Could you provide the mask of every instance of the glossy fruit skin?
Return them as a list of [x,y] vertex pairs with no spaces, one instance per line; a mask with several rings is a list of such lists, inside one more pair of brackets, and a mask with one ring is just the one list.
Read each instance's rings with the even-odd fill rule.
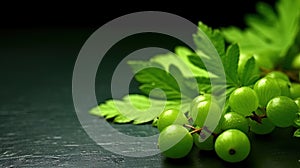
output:
[[160,132],[166,127],[173,124],[177,124],[181,125],[188,124],[188,120],[186,116],[181,112],[178,110],[174,109],[170,109],[165,111],[160,114],[158,119],[157,124],[158,129]]
[[288,96],[289,98],[290,94],[290,90],[291,84],[288,76],[284,73],[280,71],[273,71],[269,73],[265,76],[268,78],[272,78],[276,80],[275,81],[278,83],[279,88],[280,86],[281,92],[281,96]]
[[249,115],[258,108],[258,97],[255,91],[249,87],[241,87],[232,92],[229,99],[229,105],[233,111],[242,115],[243,116],[247,116]]
[[244,132],[244,133],[248,133],[249,129],[249,124],[247,119],[243,116],[237,113],[233,112],[228,112],[230,113],[226,113],[223,117],[223,121],[221,125],[221,129],[224,130],[233,129],[237,129]]
[[284,73],[280,71],[273,71],[269,73],[265,76],[268,77],[275,79],[281,79],[287,82],[290,82],[289,77]]
[[269,118],[263,118],[261,122],[262,123],[255,122],[257,121],[250,120],[249,123],[250,127],[250,131],[256,134],[263,135],[271,133],[275,129],[275,125],[271,122]]
[[[261,119],[261,123],[260,123],[249,118],[249,121],[250,131],[256,134],[263,135],[271,133],[275,128],[275,125],[271,122],[269,118],[263,118]],[[265,115],[265,112],[260,109],[259,109],[254,113],[259,116]]]
[[295,56],[294,60],[292,62],[292,67],[295,69],[300,69],[300,53],[296,56]]
[[[207,101],[203,101],[197,104],[197,105],[190,113],[191,116],[194,122],[193,125],[196,125],[200,127],[200,128],[203,127],[205,122],[206,122],[209,111],[211,114],[209,115],[212,115],[212,119],[217,119],[222,112],[220,107],[213,101],[209,101],[209,100]],[[214,130],[209,130],[216,133],[220,132],[219,123]],[[215,122],[215,120],[214,121],[211,122]],[[209,122],[208,120],[207,122]]]
[[201,102],[206,101],[212,101],[216,100],[210,95],[212,94],[204,94],[200,95],[194,98],[192,102],[191,103],[190,107],[190,111],[192,111],[196,109],[198,104]]
[[291,83],[288,81],[287,81],[280,79],[276,79],[276,83],[277,82],[279,87],[280,87],[281,92],[281,96],[285,96],[290,97],[291,95],[290,91]]
[[246,159],[250,152],[251,145],[249,139],[246,134],[239,130],[235,129],[230,129],[225,131],[217,137],[215,144],[215,150],[218,156],[222,159],[228,162],[239,162],[245,159]]
[[203,138],[199,135],[201,134],[195,133],[191,136],[193,136],[193,140],[196,147],[201,150],[213,150],[214,148],[214,139],[213,135],[210,135],[205,141],[201,141],[199,140]]
[[274,125],[278,127],[287,127],[292,126],[295,119],[297,115],[296,114],[298,111],[298,107],[296,103],[291,99],[285,96],[279,96],[277,97],[276,97],[271,100],[270,101],[267,106],[266,111],[267,116]]
[[292,99],[296,99],[296,98],[300,97],[300,84],[296,83],[292,83],[290,89],[290,96]]
[[259,99],[259,103],[261,107],[266,107],[268,102],[273,98],[281,95],[281,89],[279,85],[278,84],[275,79],[266,77],[261,79],[256,82],[253,89],[254,89],[257,94],[257,95]]
[[158,146],[163,155],[169,158],[182,158],[188,155],[192,148],[193,144],[193,138],[186,128],[180,125],[174,124],[175,125],[170,125],[165,128],[160,134],[158,140]]

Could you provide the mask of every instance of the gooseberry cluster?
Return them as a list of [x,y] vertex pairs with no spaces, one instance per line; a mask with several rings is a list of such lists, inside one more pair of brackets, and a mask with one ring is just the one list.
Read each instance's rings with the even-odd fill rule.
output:
[[[295,83],[291,83],[287,75],[278,71],[273,71],[257,81],[252,87],[248,86],[239,87],[230,94],[228,102],[230,108],[226,111],[220,108],[215,97],[210,94],[203,94],[196,97],[191,103],[189,112],[183,113],[175,109],[170,109],[163,112],[158,116],[157,126],[160,132],[158,140],[158,146],[163,155],[169,158],[181,158],[187,156],[194,146],[201,150],[214,150],[220,158],[228,162],[239,162],[247,158],[251,148],[250,141],[248,137],[250,132],[261,135],[271,133],[277,127],[286,127],[295,126],[295,120],[299,119],[298,115],[300,107],[300,84]],[[221,113],[221,118],[218,122],[216,128],[210,128],[207,124],[207,118],[209,114],[216,117]]]

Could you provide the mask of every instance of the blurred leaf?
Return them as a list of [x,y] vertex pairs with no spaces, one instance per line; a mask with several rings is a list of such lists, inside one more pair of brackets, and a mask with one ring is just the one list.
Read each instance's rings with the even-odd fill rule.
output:
[[240,47],[241,53],[249,56],[250,57],[254,56],[258,62],[259,66],[264,68],[271,69],[275,67],[279,62],[287,53],[290,47],[292,46],[299,31],[300,21],[300,0],[280,0],[276,5],[276,11],[269,5],[265,3],[258,3],[257,8],[258,14],[254,15],[248,15],[246,18],[246,22],[249,27],[244,30],[234,27],[224,28],[222,31],[227,41],[232,42],[237,42]]

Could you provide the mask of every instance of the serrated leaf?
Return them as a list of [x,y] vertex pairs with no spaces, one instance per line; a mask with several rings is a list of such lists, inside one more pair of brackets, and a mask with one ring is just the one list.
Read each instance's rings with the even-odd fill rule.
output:
[[201,94],[201,92],[206,93],[211,93],[211,83],[209,78],[197,77],[196,79],[198,84],[198,88],[200,92]]
[[[121,115],[117,115],[117,117],[116,115],[113,121],[113,122],[118,123],[128,123],[132,121],[132,119],[130,119],[125,116]],[[107,116],[106,119],[108,119]]]
[[189,55],[188,58],[191,63],[195,66],[201,69],[206,70],[206,66],[205,65],[201,59],[198,55]]
[[196,76],[208,76],[207,72],[196,67],[188,61],[188,55],[183,55],[190,51],[182,47],[177,49],[177,52],[181,53],[180,54],[168,53],[154,56],[148,61],[131,60],[127,62],[130,66],[131,67],[134,74],[139,71],[146,68],[152,67],[156,67],[164,70],[168,72],[170,65],[175,65],[182,73],[184,77],[189,78]]
[[90,114],[98,116],[104,117],[108,119],[114,118],[113,122],[120,123],[124,123],[133,122],[133,124],[140,124],[148,122],[154,120],[162,111],[167,109],[174,108],[180,109],[181,105],[180,102],[173,101],[169,101],[150,99],[145,96],[132,94],[124,97],[123,100],[109,100],[90,110]]
[[[209,78],[214,78],[216,77],[220,79],[225,79],[225,76],[223,68],[224,68],[222,60],[225,56],[225,44],[223,35],[222,35],[218,29],[212,29],[201,22],[199,22],[199,29],[196,35],[193,35],[194,41],[195,44],[197,48],[196,53],[198,55],[190,56],[189,58],[190,62],[202,69],[206,69],[207,70],[209,74]],[[200,59],[196,57],[196,56],[200,57]]]
[[260,75],[260,73],[258,67],[255,62],[255,60],[253,57],[247,60],[245,65],[242,70],[242,73],[240,75],[240,79],[242,86],[247,86],[252,85],[259,79]]
[[112,107],[114,107],[114,103],[118,100],[109,100],[104,104],[99,105],[101,106],[97,106],[93,108],[89,111],[90,113],[90,114],[99,116],[104,117],[104,116],[108,119],[114,118],[115,117],[119,115],[119,112]]
[[[201,38],[197,36],[194,36],[194,38],[195,42],[199,43],[198,49],[196,52],[197,55],[191,56],[189,56],[190,61],[192,61],[195,66],[199,66],[198,68],[204,69],[204,66],[208,74],[207,78],[216,78],[224,75],[222,72],[223,67],[221,59],[219,57],[218,53],[211,48],[214,47],[205,42],[206,43],[202,43],[201,40]],[[209,45],[206,47],[204,46]]]
[[257,4],[257,8],[256,6],[257,11],[260,15],[265,17],[267,22],[268,21],[271,22],[267,24],[272,24],[272,22],[276,21],[277,17],[275,12],[272,7],[272,6],[269,5],[269,4],[262,2],[258,2]]
[[[184,75],[185,77],[192,78],[199,76],[200,77],[208,77],[208,75],[207,71],[196,66],[192,63],[190,62],[189,57],[192,56],[196,56],[196,54],[190,50],[185,47],[179,46],[175,48],[175,52],[176,54],[182,61],[187,67],[186,68],[190,69],[192,71],[193,75],[194,76],[190,76]],[[174,63],[173,65],[175,65]]]
[[[149,95],[151,91],[151,97],[155,98],[162,99],[168,98],[168,100],[180,100],[181,98],[185,99],[189,99],[195,95],[190,93],[199,93],[195,89],[196,87],[187,86],[185,83],[188,80],[181,75],[183,74],[177,75],[177,79],[176,79],[169,73],[161,69],[155,68],[148,68],[140,71],[135,74],[135,77],[137,81],[141,83],[140,90],[146,94]],[[177,72],[173,74],[174,76],[175,74],[181,71],[178,70]],[[156,90],[156,91],[153,89],[159,89],[162,91]]]
[[[213,60],[212,62],[209,57],[204,55],[204,54],[199,51],[197,53],[200,55],[189,55],[188,58],[190,63],[191,63],[196,67],[200,69],[205,70],[207,74],[206,76],[202,75],[203,76],[194,76],[196,77],[211,78],[215,78],[219,77],[216,75],[219,74],[214,72],[219,72],[218,67],[213,65],[217,65],[216,64]],[[210,71],[207,71],[206,66],[209,66],[210,67]],[[204,64],[203,60],[207,61],[206,62],[206,65]]]
[[257,8],[259,15],[248,15],[246,18],[246,22],[249,27],[244,30],[235,27],[231,27],[221,30],[227,41],[232,42],[237,42],[240,47],[241,53],[249,56],[250,57],[254,56],[257,61],[259,66],[264,68],[271,69],[278,65],[283,63],[279,62],[287,53],[290,47],[292,46],[299,31],[300,23],[299,21],[300,17],[300,0],[280,0],[276,5],[276,12],[270,6],[265,3],[258,3]]
[[175,79],[167,72],[161,69],[155,68],[146,68],[136,73],[135,76],[136,80],[141,83],[140,88],[141,91],[148,95],[152,90],[156,88],[160,89],[165,93],[157,92],[152,92],[152,96],[156,98],[161,98],[166,99],[165,95],[170,99],[180,99],[181,97],[180,89]]
[[208,38],[209,38],[213,45],[216,49],[218,53],[221,57],[225,55],[225,42],[224,38],[219,30],[215,29],[214,30],[211,28],[207,26],[201,22],[199,22],[198,27],[199,27],[198,36],[202,36],[202,33],[199,32],[201,31],[199,30],[203,31]]
[[233,44],[229,46],[226,52],[226,54],[223,58],[223,64],[226,75],[226,80],[227,78],[228,83],[235,85],[239,85],[238,76],[238,71],[239,53],[239,48],[237,44]]
[[198,88],[198,84],[195,78],[185,78],[181,72],[176,66],[172,65],[171,65],[169,69],[169,72],[172,77],[174,77],[177,82],[179,87],[180,87],[180,92],[184,95],[186,99],[191,99],[195,97],[199,94]]
[[[194,37],[194,41],[197,47],[196,54],[198,55],[189,55],[189,61],[199,68],[203,69],[208,70],[209,78],[205,79],[210,81],[208,82],[202,83],[198,81],[199,85],[199,90],[205,92],[212,93],[216,95],[222,95],[225,90],[227,74],[226,73],[226,67],[224,67],[224,63],[222,59],[226,58],[225,49],[225,44],[224,39],[221,33],[216,29],[212,29],[200,22],[199,25],[199,30],[197,34],[192,37]],[[212,82],[213,88],[211,85]]]

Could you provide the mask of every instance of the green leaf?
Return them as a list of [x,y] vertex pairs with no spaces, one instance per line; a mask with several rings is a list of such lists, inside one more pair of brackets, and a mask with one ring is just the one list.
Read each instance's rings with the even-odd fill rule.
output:
[[[221,96],[225,90],[224,89],[226,86],[226,99],[240,82],[238,76],[239,47],[236,43],[227,48],[226,53],[224,39],[218,30],[213,30],[200,22],[198,34],[194,35],[194,39],[197,49],[195,53],[186,48],[182,47],[176,48],[176,54],[170,53],[155,56],[148,61],[133,60],[128,62],[132,69],[136,79],[140,84],[140,90],[148,96],[138,95],[129,95],[120,100],[109,100],[90,110],[91,114],[104,117],[108,119],[114,119],[114,122],[121,123],[133,122],[134,124],[138,124],[153,121],[152,123],[155,127],[157,120],[157,116],[164,110],[172,108],[177,108],[184,112],[189,110],[191,101],[198,95],[204,93],[212,93],[216,96]],[[242,73],[249,77],[245,82],[251,83],[254,72],[247,70],[243,70]],[[227,78],[227,84],[222,79],[222,75],[219,69],[224,67],[215,65],[224,65]],[[248,60],[244,66],[253,70],[254,61]],[[225,109],[227,111],[230,109],[227,101]],[[215,85],[212,92],[211,82]],[[203,30],[208,36],[199,31]],[[207,69],[211,70],[208,73]]]
[[235,85],[239,85],[238,76],[238,71],[239,53],[239,48],[237,44],[232,44],[232,45],[228,47],[225,58],[224,56],[223,59],[223,64],[226,75],[227,83],[229,83]]
[[195,66],[201,69],[206,70],[207,70],[205,65],[201,59],[198,55],[189,55],[188,58],[191,63]]
[[246,63],[242,69],[242,73],[240,75],[240,80],[242,85],[244,86],[248,86],[252,85],[258,80],[260,76],[260,72],[257,65],[256,66],[255,59],[252,57],[246,61]]
[[228,101],[231,94],[236,88],[237,90],[237,87],[233,87],[228,85],[226,87],[226,97],[225,106],[223,110],[224,113],[232,111],[231,110],[231,109],[229,105],[229,101]]
[[[178,57],[182,60],[182,64],[183,62],[187,67],[185,69],[189,68],[192,71],[193,75],[193,76],[184,75],[185,77],[189,77],[191,78],[199,76],[200,77],[208,77],[208,75],[207,71],[196,66],[192,63],[190,62],[189,57],[192,56],[197,56],[196,54],[187,48],[185,47],[179,46],[175,48],[175,52]],[[180,72],[184,72],[183,70],[179,68],[182,71]],[[167,61],[170,62],[170,60]],[[174,63],[173,65],[175,65]]]
[[[219,42],[215,39],[219,39],[216,37],[222,37],[222,36],[206,26],[200,22],[199,25],[199,30],[197,34],[193,36],[194,40],[194,44],[195,42],[197,48],[195,56],[190,56],[189,59],[194,65],[201,69],[206,69],[209,74],[209,78],[211,78],[215,76],[222,76],[219,69],[224,67],[216,66],[217,65],[222,65],[221,59],[219,59],[222,54],[220,55],[218,49],[217,50],[215,49],[219,47],[219,49],[221,53],[223,49],[220,49],[220,48],[224,47],[224,43],[217,43]],[[200,58],[196,58],[197,55]]]
[[180,87],[180,91],[185,97],[182,98],[191,99],[195,97],[199,94],[198,88],[198,84],[195,78],[185,78],[181,72],[176,66],[172,65],[171,65],[169,69],[169,73],[174,77],[177,82],[179,87]]
[[[118,100],[109,100],[104,103],[100,104],[100,105],[93,108],[89,111],[90,114],[98,116],[105,117],[107,119],[111,119],[116,117],[120,115],[120,113],[115,107],[115,103],[122,102]],[[121,120],[119,120],[119,123],[126,123],[131,121],[131,119],[125,117]]]
[[[199,25],[199,29],[198,33],[194,36],[194,40],[197,47],[196,55],[189,55],[189,61],[196,66],[201,69],[207,70],[210,77],[203,81],[210,81],[202,83],[198,79],[199,86],[199,90],[206,92],[211,92],[211,85],[210,80],[214,81],[214,94],[222,94],[226,85],[237,86],[239,85],[238,75],[238,71],[239,51],[238,45],[235,44],[228,47],[226,54],[225,51],[225,46],[224,39],[221,33],[216,29],[212,29],[200,22]],[[225,73],[225,77],[221,70],[220,72],[220,68],[224,68]],[[226,82],[221,79],[226,77],[227,81]],[[217,50],[212,48],[214,46]],[[204,31],[205,35],[202,35]]]
[[224,38],[219,30],[215,29],[214,30],[201,22],[200,21],[198,26],[199,28],[197,35],[198,36],[202,37],[202,33],[203,31],[208,38],[209,38],[213,45],[216,49],[218,53],[221,57],[225,55],[225,42]]
[[272,22],[275,22],[277,18],[276,14],[272,7],[272,6],[269,5],[269,4],[262,2],[258,2],[257,4],[257,8],[256,8],[258,13],[262,16],[266,17],[266,20],[270,22],[267,24],[272,24]]
[[300,138],[300,129],[298,129],[294,132],[294,136]]
[[132,94],[133,95],[128,95],[123,98],[123,100],[109,100],[90,110],[90,114],[98,116],[104,117],[108,119],[114,118],[114,122],[119,123],[125,123],[132,122],[132,120],[134,124],[140,124],[148,122],[153,120],[164,110],[172,108],[180,108],[180,103],[176,102],[160,100],[150,99],[147,97],[142,95],[138,95]]
[[196,79],[198,84],[198,88],[200,92],[201,94],[201,92],[206,93],[211,93],[211,83],[209,78],[197,77]]
[[222,76],[224,76],[225,75],[221,73],[220,68],[223,68],[221,59],[219,59],[219,57],[218,53],[214,51],[214,50],[210,44],[205,42],[204,43],[200,42],[202,41],[201,37],[195,36],[194,35],[194,39],[197,44],[198,42],[198,49],[196,52],[197,56],[189,56],[189,60],[196,66],[201,69],[204,69],[204,66],[208,74],[207,78],[214,78]]
[[254,56],[259,66],[264,68],[271,69],[278,65],[278,64],[282,64],[281,60],[283,59],[291,46],[292,46],[299,31],[300,23],[300,0],[280,0],[276,5],[276,12],[270,6],[265,3],[258,3],[257,6],[258,15],[248,15],[246,18],[246,22],[249,27],[244,30],[235,27],[231,27],[223,29],[222,31],[227,41],[232,42],[237,42],[240,47],[241,53],[250,57]]
[[141,70],[145,68],[154,67],[162,69],[164,69],[164,65],[163,67],[160,63],[153,61],[147,61],[135,60],[131,60],[126,63],[131,67],[131,69],[134,74]]
[[177,109],[185,112],[189,110],[190,102],[192,101],[169,101],[153,99],[147,97],[142,95],[132,94],[124,97],[123,100],[109,100],[90,110],[89,113],[93,115],[103,117],[107,119],[114,119],[113,121],[117,123],[126,123],[133,122],[133,124],[140,124],[149,122],[153,120],[153,125],[155,125],[156,117],[163,111],[170,109]]
[[[181,73],[180,79],[178,74],[175,74],[181,71],[178,71],[172,75],[176,75],[176,79],[169,73],[161,69],[155,68],[148,68],[140,71],[135,74],[135,77],[137,81],[141,83],[140,88],[141,91],[149,95],[151,91],[151,97],[155,98],[162,99],[168,98],[168,100],[180,100],[181,98],[185,99],[189,99],[195,95],[190,93],[198,93],[194,86],[188,86],[184,83],[187,81],[187,78],[184,78]],[[194,83],[195,86],[198,83]],[[159,89],[161,90],[156,90]]]
[[182,73],[184,77],[190,78],[196,76],[208,76],[206,71],[200,69],[196,67],[188,61],[188,55],[184,55],[189,53],[189,50],[183,47],[181,47],[177,49],[178,53],[174,54],[175,53],[169,53],[165,54],[157,55],[153,57],[148,61],[131,60],[127,62],[130,66],[131,67],[134,74],[139,71],[145,68],[154,67],[156,67],[164,70],[168,72],[169,68],[171,65],[175,65]]
[[[193,54],[195,55],[189,55],[188,58],[189,62],[195,66],[196,67],[205,71],[207,75],[203,75],[195,76],[195,77],[212,78],[216,78],[218,77],[216,72],[218,72],[216,65],[215,67],[215,62],[211,61],[208,56],[205,55],[199,51],[197,53],[200,55]],[[207,71],[206,66],[209,66],[211,71]],[[206,60],[206,65],[204,64],[203,60]]]

